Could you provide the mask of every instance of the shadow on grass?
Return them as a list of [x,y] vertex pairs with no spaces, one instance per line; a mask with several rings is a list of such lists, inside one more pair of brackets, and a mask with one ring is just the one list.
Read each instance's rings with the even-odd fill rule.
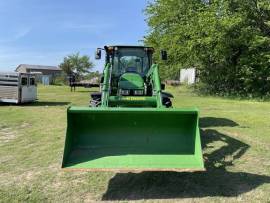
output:
[[239,125],[235,122],[229,119],[225,118],[208,117],[202,117],[204,118],[200,118],[200,126],[201,128],[214,127],[234,127]]
[[216,169],[205,172],[188,173],[166,172],[144,172],[137,174],[130,173],[122,174],[117,174],[110,180],[107,192],[103,195],[102,200],[131,200],[154,199],[192,198],[195,198],[213,196],[234,197],[246,192],[250,191],[264,183],[270,183],[270,177],[268,176],[259,175],[248,173],[230,172],[220,169]]
[[26,103],[19,104],[5,103],[0,103],[0,106],[19,106],[23,107],[28,106],[64,106],[70,104],[70,102],[58,102],[54,101],[56,102],[50,101],[34,101],[36,102]]
[[99,92],[99,90],[91,90],[88,89],[84,90],[77,90],[74,92],[83,93],[90,93]]
[[35,101],[37,102],[23,104],[23,106],[64,106],[70,104],[70,102],[60,102],[54,101],[56,102],[52,101]]
[[[109,182],[108,188],[105,194],[103,195],[102,200],[131,200],[154,199],[191,198],[199,197],[216,196],[233,197],[252,190],[264,183],[270,183],[270,176],[259,175],[243,172],[232,172],[226,171],[226,167],[234,165],[234,161],[238,159],[248,150],[250,146],[236,139],[212,129],[201,130],[202,145],[204,153],[206,172],[185,173],[177,172],[153,172],[131,173],[117,173]],[[215,121],[215,118],[202,118],[203,122],[205,122],[205,126],[211,127],[211,121],[214,121],[212,126],[217,126],[218,122],[222,126],[224,126],[224,122],[230,126],[237,126],[238,124],[227,119],[219,118]]]

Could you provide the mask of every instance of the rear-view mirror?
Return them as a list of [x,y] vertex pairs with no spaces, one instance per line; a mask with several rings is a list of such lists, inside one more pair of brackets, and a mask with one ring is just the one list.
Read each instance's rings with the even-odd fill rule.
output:
[[163,50],[161,52],[161,59],[163,60],[167,60],[167,51]]
[[101,49],[98,48],[96,51],[95,55],[95,59],[98,59],[96,60],[101,59]]

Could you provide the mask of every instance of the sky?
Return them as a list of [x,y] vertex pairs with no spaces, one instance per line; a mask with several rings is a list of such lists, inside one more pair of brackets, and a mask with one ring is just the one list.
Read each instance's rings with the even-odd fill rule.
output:
[[65,56],[78,52],[82,55],[89,55],[95,66],[94,70],[102,71],[104,61],[98,61],[94,59],[94,53],[96,48],[112,44],[123,44],[134,45],[139,44],[148,30],[143,11],[147,4],[147,0],[0,0],[0,71],[14,71],[16,67],[20,64],[51,65],[55,66],[59,65]]

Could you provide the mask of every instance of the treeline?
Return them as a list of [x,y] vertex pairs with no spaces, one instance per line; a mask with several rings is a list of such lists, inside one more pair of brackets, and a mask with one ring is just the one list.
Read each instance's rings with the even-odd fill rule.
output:
[[[198,71],[200,80],[199,87],[201,91],[205,91],[213,94],[258,97],[270,96],[270,0],[180,0],[156,0],[151,3],[149,3],[145,11],[150,30],[145,39],[146,44],[155,47],[156,51],[155,60],[161,64],[160,72],[163,79],[174,78],[178,77],[181,68],[196,67]],[[162,48],[168,51],[169,60],[165,62],[160,61],[159,52]]]
[[65,85],[69,84],[70,78],[70,77],[74,77],[77,82],[84,80],[90,80],[94,78],[100,78],[102,74],[98,71],[91,71],[94,67],[94,63],[91,61],[89,56],[85,55],[80,55],[80,53],[74,53],[76,54],[72,54],[65,57],[59,66],[62,71],[61,75],[58,75],[53,82],[56,85]]

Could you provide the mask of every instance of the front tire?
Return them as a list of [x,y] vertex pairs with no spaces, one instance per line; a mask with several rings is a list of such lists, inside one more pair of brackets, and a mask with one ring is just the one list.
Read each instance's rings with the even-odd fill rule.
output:
[[90,102],[90,107],[96,107],[100,106],[101,102],[101,99],[96,97],[95,97],[91,99]]
[[163,97],[162,100],[163,105],[167,107],[165,108],[171,108],[172,107],[172,103],[169,97]]

